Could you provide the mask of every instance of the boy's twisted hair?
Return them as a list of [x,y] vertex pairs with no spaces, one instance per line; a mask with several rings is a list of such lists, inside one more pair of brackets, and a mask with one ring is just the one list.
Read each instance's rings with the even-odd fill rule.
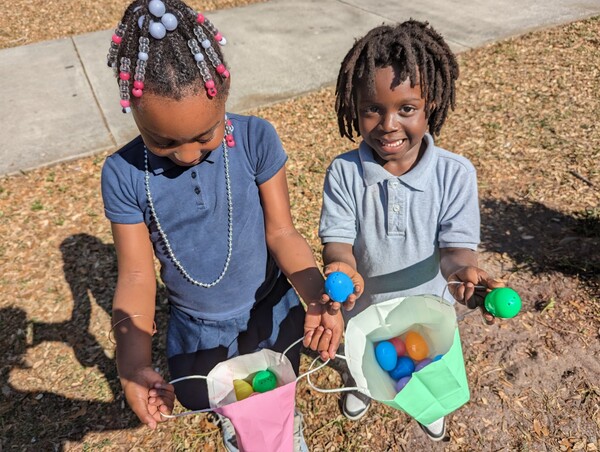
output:
[[426,22],[422,22],[411,20],[393,26],[383,25],[375,28],[355,43],[342,62],[336,85],[336,109],[340,134],[353,140],[353,130],[360,136],[356,101],[358,87],[363,84],[372,92],[374,88],[374,78],[376,69],[391,66],[395,69],[397,77],[396,87],[410,77],[411,87],[419,83],[421,88],[421,95],[425,100],[425,114],[428,119],[429,129],[432,134],[438,135],[446,118],[449,108],[455,109],[455,82],[459,74],[459,68],[455,56],[441,36]]
[[[109,54],[109,67],[115,60],[117,64],[124,57],[134,62],[138,59],[139,41],[140,37],[149,38],[148,49],[148,57],[144,80],[144,91],[178,100],[194,91],[201,89],[204,81],[203,77],[188,44],[189,39],[198,39],[198,35],[194,33],[194,27],[201,27],[220,61],[224,64],[223,56],[213,32],[217,31],[208,20],[201,24],[197,22],[198,14],[181,0],[162,0],[166,7],[167,11],[176,16],[178,23],[176,29],[167,33],[163,39],[154,39],[149,32],[150,14],[148,0],[134,0],[125,11],[120,24],[123,29],[122,41],[118,47],[118,53],[112,59]],[[209,62],[206,66],[215,85],[219,96],[226,93],[229,86],[228,80],[221,76]],[[141,28],[137,22],[143,20]]]

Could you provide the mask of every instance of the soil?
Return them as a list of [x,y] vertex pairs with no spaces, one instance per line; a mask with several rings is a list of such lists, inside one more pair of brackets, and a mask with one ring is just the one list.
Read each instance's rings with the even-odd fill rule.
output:
[[[428,441],[411,418],[377,402],[360,422],[347,421],[339,411],[337,395],[317,393],[302,380],[297,387],[297,403],[305,418],[305,435],[311,451],[397,450],[404,451],[597,451],[600,447],[600,311],[599,307],[600,181],[600,107],[597,95],[600,90],[600,18],[594,18],[511,39],[459,55],[461,70],[456,107],[436,142],[469,158],[478,169],[482,215],[481,265],[520,293],[524,302],[521,315],[486,328],[477,314],[467,315],[459,325],[472,400],[448,417],[448,438],[438,444]],[[0,180],[0,259],[3,265],[0,274],[0,450],[170,450],[223,450],[219,430],[202,414],[166,422],[153,432],[140,425],[123,400],[114,365],[114,346],[108,339],[110,305],[116,277],[116,258],[109,225],[104,217],[99,189],[100,169],[106,153]],[[330,159],[352,146],[337,133],[331,88],[253,112],[273,121],[289,154],[288,173],[294,218],[318,256],[317,222],[324,171]],[[164,371],[165,293],[161,287],[157,301],[158,333],[154,341],[156,366]],[[321,387],[338,387],[341,380],[336,372],[327,368],[315,379]],[[303,357],[302,370],[309,366],[309,358]]]

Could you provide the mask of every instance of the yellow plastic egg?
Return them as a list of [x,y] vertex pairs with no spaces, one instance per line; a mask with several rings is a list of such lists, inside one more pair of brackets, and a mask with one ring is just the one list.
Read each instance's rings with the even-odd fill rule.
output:
[[240,379],[234,379],[233,382],[234,389],[237,401],[243,400],[248,397],[253,393],[253,388],[249,383],[244,380]]
[[422,336],[418,333],[413,331],[409,331],[406,335],[405,340],[406,351],[410,358],[417,361],[421,361],[427,357],[429,353],[429,349],[427,343]]

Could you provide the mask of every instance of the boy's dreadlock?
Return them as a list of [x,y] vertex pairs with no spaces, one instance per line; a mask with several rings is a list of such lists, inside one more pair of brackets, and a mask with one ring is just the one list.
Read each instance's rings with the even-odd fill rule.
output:
[[341,136],[353,140],[353,130],[360,136],[356,103],[358,86],[364,83],[371,93],[374,89],[375,70],[390,66],[397,71],[397,82],[393,89],[409,77],[412,88],[418,83],[421,88],[421,95],[425,100],[425,114],[428,119],[429,129],[432,134],[438,135],[446,118],[449,108],[455,109],[455,82],[459,74],[459,68],[455,56],[441,36],[426,22],[410,20],[394,26],[383,25],[374,29],[357,41],[343,60],[338,77],[336,89],[336,107],[339,128]]

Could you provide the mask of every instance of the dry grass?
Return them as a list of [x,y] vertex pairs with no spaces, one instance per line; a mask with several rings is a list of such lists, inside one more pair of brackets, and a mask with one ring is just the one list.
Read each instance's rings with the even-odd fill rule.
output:
[[[412,420],[378,403],[364,420],[354,424],[340,416],[335,396],[316,393],[300,382],[297,403],[305,415],[307,440],[312,451],[396,450],[597,451],[600,446],[600,365],[598,284],[600,228],[600,107],[597,95],[600,90],[600,17],[534,33],[460,55],[462,71],[457,105],[438,143],[470,158],[478,168],[483,212],[482,264],[522,293],[525,307],[521,316],[487,329],[473,315],[460,325],[472,401],[449,417],[450,442],[435,444],[426,441]],[[0,294],[1,359],[0,364],[0,444],[3,450],[214,450],[221,447],[219,433],[202,415],[163,424],[156,433],[140,427],[123,401],[114,369],[113,348],[106,338],[109,323],[110,301],[116,278],[115,255],[99,192],[99,173],[105,154],[0,180],[0,259],[2,263]],[[336,136],[332,89],[326,90],[254,112],[274,122],[291,157],[288,165],[293,211],[299,228],[319,254],[316,230],[324,168],[333,157],[349,146]],[[161,333],[155,339],[157,366],[164,369],[163,348],[166,315],[163,292],[159,294],[157,319]],[[339,377],[328,370],[319,379],[320,385],[339,385]]]

